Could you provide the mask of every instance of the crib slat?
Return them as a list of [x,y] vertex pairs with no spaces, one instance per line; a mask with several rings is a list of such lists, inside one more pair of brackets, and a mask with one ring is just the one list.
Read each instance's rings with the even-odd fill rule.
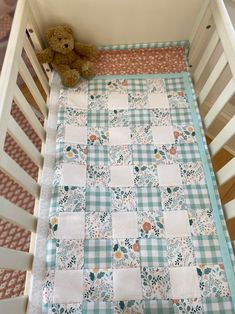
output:
[[18,226],[30,231],[35,232],[36,232],[37,218],[23,209],[19,207],[7,200],[3,197],[0,197],[0,217],[7,220],[12,223],[18,225]]
[[18,106],[25,116],[27,120],[30,124],[36,133],[43,142],[45,142],[46,137],[46,133],[44,128],[43,128],[41,124],[38,120],[35,114],[30,105],[23,94],[20,90],[18,86],[16,86],[14,97],[14,99]]
[[235,116],[233,116],[225,126],[213,140],[210,144],[209,146],[212,157],[213,156],[221,149],[223,148],[226,143],[230,140],[235,133]]
[[0,313],[9,314],[25,314],[27,310],[28,298],[29,297],[25,295],[23,296],[5,299],[0,300]]
[[33,254],[13,249],[3,248],[5,247],[0,247],[0,269],[8,269],[24,271],[33,269],[32,268]]
[[40,187],[38,183],[25,171],[9,156],[3,151],[1,154],[0,159],[0,169],[5,173],[12,179],[20,185],[27,191],[31,194],[36,198],[40,197],[39,196],[40,191]]
[[209,60],[215,49],[215,48],[219,41],[219,37],[216,31],[217,30],[215,30],[209,42],[207,47],[202,56],[195,70],[194,75],[194,83],[196,84],[201,76],[202,73]]
[[204,119],[204,124],[206,129],[209,128],[214,121],[218,115],[223,109],[229,100],[233,95],[235,92],[235,82],[233,77],[228,83],[215,102],[211,108],[206,115]]
[[49,85],[48,80],[44,73],[40,64],[37,58],[34,50],[28,39],[27,34],[25,37],[24,48],[31,63],[38,77],[47,96],[49,96]]
[[234,199],[230,201],[224,205],[223,205],[225,216],[225,217],[227,220],[235,217],[235,199]]
[[47,117],[48,112],[46,103],[45,102],[41,94],[38,89],[38,88],[33,79],[29,71],[22,58],[21,59],[19,70],[19,72],[26,84],[35,100],[42,113],[45,116],[43,117]]
[[235,176],[235,157],[233,157],[228,163],[219,170],[216,174],[217,179],[220,186],[226,183],[227,182]]
[[43,164],[43,157],[41,154],[30,140],[23,130],[20,127],[12,116],[10,115],[8,126],[8,131],[11,136],[22,149],[38,167],[42,168]]
[[199,103],[202,105],[219,77],[224,69],[227,63],[227,60],[225,56],[224,52],[223,52],[220,57],[218,61],[208,78],[204,86],[200,92],[199,95]]

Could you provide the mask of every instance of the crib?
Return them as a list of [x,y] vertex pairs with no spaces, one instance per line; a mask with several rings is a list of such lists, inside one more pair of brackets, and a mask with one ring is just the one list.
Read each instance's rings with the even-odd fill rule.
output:
[[[53,74],[50,65],[40,65],[36,57],[35,50],[41,50],[45,45],[41,28],[44,21],[38,22],[41,18],[34,19],[38,7],[34,7],[34,3],[27,0],[19,0],[17,6],[4,64],[1,74],[0,87],[0,169],[25,190],[32,195],[35,201],[34,214],[30,214],[2,197],[0,199],[0,217],[5,219],[31,232],[30,253],[0,247],[0,268],[16,270],[27,271],[27,275],[24,295],[19,297],[0,300],[0,312],[9,314],[38,313],[34,308],[30,308],[32,284],[35,276],[33,265],[44,261],[34,261],[37,257],[35,251],[40,239],[37,235],[37,228],[41,226],[43,218],[39,215],[42,172],[47,170],[44,164],[45,148],[47,133],[48,105],[53,97],[50,84]],[[203,1],[189,38],[190,46],[188,58],[188,63],[196,92],[199,109],[202,117],[205,131],[212,139],[209,148],[211,159],[222,149],[226,149],[234,154],[235,146],[234,138],[235,132],[235,115],[226,116],[226,120],[219,131],[212,125],[218,118],[224,115],[224,109],[235,93],[235,31],[223,0],[211,0]],[[37,180],[32,179],[4,150],[4,144],[7,132],[37,166],[39,170]],[[11,115],[12,101],[16,103],[42,142],[41,151],[37,149]],[[235,156],[215,174],[218,186],[226,185],[235,175]],[[19,87],[17,83],[18,74],[23,80],[34,99],[45,121],[41,124]],[[223,206],[225,218],[230,219],[235,217],[235,198]],[[44,98],[40,92],[38,86],[35,82],[32,72],[36,74],[44,93]],[[43,1],[37,1],[37,5],[41,6],[41,12],[45,9]],[[22,56],[22,50],[30,61],[30,66]],[[118,38],[117,41],[123,43],[132,39]],[[165,41],[159,37],[165,35],[158,32],[157,41]],[[114,44],[111,39],[107,36],[104,43],[108,42]],[[182,29],[176,27],[176,37]],[[139,39],[134,34],[132,43]],[[102,44],[102,38],[100,38],[98,44]],[[175,40],[175,38],[167,38],[165,40]],[[115,45],[109,48],[114,49]]]

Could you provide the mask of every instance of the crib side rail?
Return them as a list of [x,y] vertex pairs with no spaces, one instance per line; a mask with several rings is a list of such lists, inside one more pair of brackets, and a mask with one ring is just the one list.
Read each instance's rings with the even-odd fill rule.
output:
[[[47,99],[50,89],[49,85],[50,69],[49,65],[41,66],[36,58],[35,49],[43,49],[43,42],[27,0],[19,0],[16,9],[11,32],[0,79],[0,170],[3,172],[30,194],[32,195],[35,201],[34,213],[32,214],[17,206],[3,197],[0,197],[0,218],[4,219],[31,232],[30,252],[23,252],[1,247],[0,250],[0,269],[8,269],[26,271],[28,276],[32,267],[33,259],[33,240],[35,236],[37,221],[37,205],[40,192],[40,174],[43,164],[43,149],[46,138],[46,126],[48,109],[47,106]],[[38,179],[33,178],[5,151],[4,143],[9,134],[16,143],[35,165],[39,170],[39,174]],[[0,300],[0,313],[13,314],[15,313],[20,314],[26,313],[28,297],[26,292],[24,296],[10,299]],[[42,144],[40,150],[34,145],[21,127],[14,118],[11,111],[13,103],[16,104],[25,117],[27,121],[40,139]],[[29,101],[21,90],[22,82],[30,92],[37,106],[43,117],[44,122],[39,120]],[[35,76],[37,76],[38,84],[35,83]],[[18,82],[20,76],[21,83]],[[41,84],[41,88],[37,87]]]
[[[218,119],[225,114],[225,108],[230,102],[234,102],[235,88],[235,32],[223,0],[212,0],[207,2],[198,27],[191,42],[191,51],[189,55],[189,61],[191,68],[199,105],[201,113],[204,117],[203,121],[206,132],[210,134],[213,126],[218,125]],[[235,119],[234,112],[226,116],[226,121],[218,131],[209,145],[209,149],[213,159],[223,148],[227,148],[228,143],[231,147],[235,147]],[[227,187],[227,183],[231,182],[235,177],[235,157],[222,166],[216,174],[219,187]],[[235,218],[235,198],[223,206],[226,219]]]

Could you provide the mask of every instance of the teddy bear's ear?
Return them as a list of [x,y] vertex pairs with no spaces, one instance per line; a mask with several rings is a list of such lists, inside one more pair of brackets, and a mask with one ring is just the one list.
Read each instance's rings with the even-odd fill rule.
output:
[[47,39],[47,40],[51,40],[50,39],[54,34],[55,29],[56,28],[52,27],[48,29],[45,34]]
[[62,28],[63,26],[64,31],[69,32],[67,33],[73,34],[72,28],[71,27],[67,25],[63,25]]

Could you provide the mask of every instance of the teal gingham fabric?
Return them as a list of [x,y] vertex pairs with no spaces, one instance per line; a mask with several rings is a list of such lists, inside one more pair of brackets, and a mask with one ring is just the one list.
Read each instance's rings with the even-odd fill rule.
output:
[[84,302],[83,305],[83,313],[90,314],[113,314],[112,303],[110,302],[101,302],[95,301],[97,302]]
[[48,270],[52,270],[55,269],[56,265],[56,239],[51,239],[47,241],[47,245],[46,252],[47,250],[46,259],[46,265]]
[[111,193],[109,188],[103,187],[91,187],[86,189],[86,211],[110,211],[111,203]]
[[130,124],[134,126],[138,126],[150,125],[151,123],[151,116],[149,110],[145,109],[133,109],[129,111],[130,120]]
[[168,92],[173,91],[183,91],[185,89],[184,85],[184,81],[182,77],[177,77],[179,78],[165,78],[166,91]]
[[154,146],[149,144],[138,145],[138,144],[136,145],[132,145],[132,153],[133,163],[146,164],[153,164],[155,160],[154,159]]
[[137,93],[135,92],[140,92],[142,93],[147,91],[147,87],[146,80],[142,79],[134,79],[130,80],[127,80],[128,84],[128,92]]
[[144,314],[172,314],[176,313],[174,311],[173,304],[172,300],[145,300],[144,303]]
[[110,239],[86,239],[84,242],[84,268],[88,269],[91,268],[100,268],[98,269],[107,268],[111,268],[112,260],[112,240]]
[[211,206],[210,200],[208,192],[206,185],[200,184],[195,184],[193,185],[188,185],[184,186],[184,192],[186,203],[190,209],[197,210],[195,209],[202,208],[200,209],[206,208],[210,208]]
[[222,258],[219,243],[217,238],[213,236],[202,236],[200,237],[193,237],[193,240],[192,238],[195,253],[196,263],[199,264],[217,264],[222,263]]
[[88,127],[107,127],[109,123],[108,124],[109,120],[108,115],[108,110],[103,109],[101,110],[96,110],[98,111],[92,110],[88,111],[87,119],[87,123]]
[[137,207],[138,211],[160,210],[162,206],[161,207],[161,202],[160,191],[158,187],[142,187],[140,188],[136,188],[136,193]]
[[203,307],[204,313],[209,314],[232,314],[234,313],[233,306],[232,302],[231,297],[220,297],[216,298],[203,298]]
[[171,108],[170,110],[172,125],[192,125],[192,116],[190,110],[187,108]]
[[166,254],[167,250],[166,245],[166,239],[159,239],[161,238],[156,239],[152,238],[147,238],[149,239],[140,239],[139,244],[140,242],[140,251],[141,265],[144,266],[148,267],[153,266],[163,266],[167,263]]
[[176,148],[179,162],[184,162],[182,163],[201,161],[200,153],[198,147],[198,145],[193,143],[188,144],[184,143],[181,143],[176,146]]
[[94,145],[90,145],[87,149],[88,149],[87,164],[92,165],[108,165],[110,164],[109,151],[109,146]]

